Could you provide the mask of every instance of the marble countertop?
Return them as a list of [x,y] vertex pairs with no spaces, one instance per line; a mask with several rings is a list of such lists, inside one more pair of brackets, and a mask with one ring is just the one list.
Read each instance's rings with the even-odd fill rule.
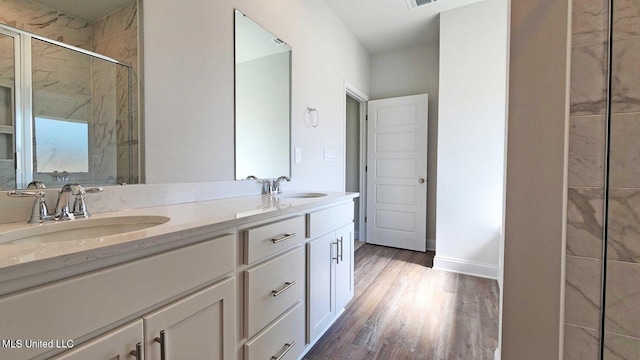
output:
[[[222,199],[173,205],[131,209],[95,214],[89,219],[103,219],[136,216],[161,216],[169,218],[167,222],[144,229],[125,233],[100,237],[45,243],[14,244],[10,240],[12,231],[32,227],[38,227],[54,233],[62,223],[50,223],[30,225],[25,222],[0,224],[0,283],[102,259],[156,247],[161,251],[168,245],[180,246],[180,244],[172,244],[184,239],[197,237],[228,228],[281,215],[303,213],[305,210],[350,200],[358,196],[358,193],[332,192],[324,192],[327,196],[307,198],[283,197],[273,197],[261,195]],[[85,219],[78,219],[74,222],[88,221]]]

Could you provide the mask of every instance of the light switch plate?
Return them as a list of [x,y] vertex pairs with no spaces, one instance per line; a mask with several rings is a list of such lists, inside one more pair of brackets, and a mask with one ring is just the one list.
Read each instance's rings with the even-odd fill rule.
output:
[[332,150],[328,149],[324,149],[324,161],[327,162],[331,162],[335,161],[335,152]]
[[295,164],[299,164],[302,162],[301,155],[301,148],[297,147],[295,147],[294,150],[294,160]]

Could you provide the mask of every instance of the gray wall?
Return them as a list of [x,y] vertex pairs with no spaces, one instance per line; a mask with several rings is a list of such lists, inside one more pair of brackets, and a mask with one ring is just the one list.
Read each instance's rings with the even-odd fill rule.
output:
[[558,359],[560,355],[562,307],[565,194],[565,173],[568,72],[568,25],[569,7],[567,1],[547,0],[511,0],[511,18],[507,166],[502,335],[502,358],[508,360],[525,360]]

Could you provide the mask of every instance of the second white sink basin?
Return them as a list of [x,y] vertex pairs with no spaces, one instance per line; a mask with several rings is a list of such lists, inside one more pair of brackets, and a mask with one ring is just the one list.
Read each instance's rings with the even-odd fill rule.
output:
[[169,221],[170,217],[160,216],[123,216],[119,217],[88,219],[81,219],[40,225],[6,232],[0,234],[0,245],[38,244],[80,240],[114,235],[141,230],[163,224]]
[[305,192],[298,192],[294,193],[282,193],[277,195],[276,197],[281,198],[314,198],[327,196],[327,194],[325,193]]

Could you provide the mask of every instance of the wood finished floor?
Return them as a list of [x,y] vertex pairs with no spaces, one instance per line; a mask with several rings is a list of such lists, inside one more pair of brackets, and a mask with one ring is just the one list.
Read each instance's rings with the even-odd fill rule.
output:
[[355,295],[343,314],[307,354],[304,360],[363,359],[396,360],[413,359],[451,360],[455,359],[474,360],[493,360],[493,350],[497,347],[498,321],[498,286],[496,281],[431,269],[434,256],[432,252],[422,253],[365,244],[355,252]]

